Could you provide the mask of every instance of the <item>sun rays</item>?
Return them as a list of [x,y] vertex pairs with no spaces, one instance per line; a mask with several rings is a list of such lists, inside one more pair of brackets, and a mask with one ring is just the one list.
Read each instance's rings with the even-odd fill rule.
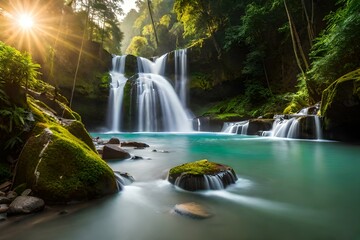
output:
[[49,54],[49,51],[52,51],[56,48],[67,48],[67,49],[75,52],[79,51],[78,41],[81,42],[82,34],[81,29],[77,32],[72,32],[67,29],[69,29],[64,20],[68,6],[58,5],[58,1],[46,1],[46,5],[42,0],[11,0],[8,4],[0,3],[0,17],[2,16],[0,23],[0,32],[1,30],[5,42],[23,51],[27,51],[38,58],[45,60]]

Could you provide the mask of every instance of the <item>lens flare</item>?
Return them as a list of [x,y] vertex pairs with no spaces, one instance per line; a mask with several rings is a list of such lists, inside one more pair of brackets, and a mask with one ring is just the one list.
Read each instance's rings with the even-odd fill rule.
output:
[[20,27],[24,30],[30,30],[34,25],[34,20],[32,16],[28,14],[22,14],[20,15],[19,15],[18,19],[18,23]]

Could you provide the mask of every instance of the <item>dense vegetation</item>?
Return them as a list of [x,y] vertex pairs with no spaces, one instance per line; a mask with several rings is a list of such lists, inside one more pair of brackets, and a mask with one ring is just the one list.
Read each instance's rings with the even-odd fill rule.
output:
[[[321,101],[321,92],[340,76],[359,67],[358,48],[359,7],[359,3],[353,0],[329,1],[304,0],[300,1],[273,0],[269,1],[260,0],[252,1],[209,1],[197,0],[193,1],[175,0],[171,1],[153,0],[148,8],[148,1],[137,1],[138,11],[132,10],[122,22],[121,27],[125,34],[122,48],[125,53],[149,56],[162,54],[176,48],[190,47],[199,49],[196,61],[204,64],[191,64],[192,93],[203,98],[203,102],[195,103],[193,108],[210,104],[205,108],[197,109],[198,114],[208,113],[223,116],[255,117],[264,114],[284,111],[289,113],[298,111],[301,107]],[[148,10],[151,9],[155,25],[155,29],[152,25]],[[157,34],[158,44],[155,38]]]
[[[298,1],[278,0],[239,0],[235,1],[199,0],[190,1],[180,0],[136,0],[137,9],[131,11],[120,21],[118,16],[122,16],[121,0],[45,0],[40,7],[38,2],[29,0],[29,8],[38,13],[38,27],[31,33],[25,33],[14,29],[12,20],[7,13],[14,14],[22,1],[2,1],[0,5],[0,40],[30,53],[35,61],[41,65],[39,78],[55,86],[53,92],[58,90],[70,99],[70,106],[75,98],[74,108],[84,114],[85,123],[90,117],[97,124],[104,122],[105,108],[108,92],[108,71],[111,66],[111,55],[124,53],[149,57],[160,55],[178,48],[190,48],[191,109],[198,115],[212,115],[222,119],[267,116],[280,112],[291,113],[298,111],[301,107],[313,104],[321,100],[321,92],[339,77],[359,67],[359,20],[358,16],[360,3],[354,0],[331,0],[327,1],[305,0]],[[88,108],[96,102],[100,109]],[[90,105],[88,99],[93,99]]]

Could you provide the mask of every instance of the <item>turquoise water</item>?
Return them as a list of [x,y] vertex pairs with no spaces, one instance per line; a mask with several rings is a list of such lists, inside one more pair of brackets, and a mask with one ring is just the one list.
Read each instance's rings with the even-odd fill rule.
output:
[[[126,141],[139,141],[149,144],[150,148],[139,150],[127,148],[132,155],[143,156],[143,160],[130,160],[110,162],[110,166],[116,170],[130,173],[136,180],[134,184],[125,187],[124,191],[101,200],[96,201],[90,207],[72,214],[61,215],[48,221],[34,221],[30,224],[17,223],[5,230],[12,239],[107,239],[137,240],[192,239],[360,239],[360,146],[343,144],[336,142],[277,139],[218,134],[142,134],[92,134],[105,139],[114,136]],[[233,167],[239,179],[237,183],[226,190],[195,193],[188,192],[177,189],[164,180],[169,169],[180,164],[203,159],[229,165]],[[174,214],[170,211],[175,205],[183,202],[196,202],[207,208],[214,216],[204,220],[195,220]],[[169,152],[164,154],[161,150]]]

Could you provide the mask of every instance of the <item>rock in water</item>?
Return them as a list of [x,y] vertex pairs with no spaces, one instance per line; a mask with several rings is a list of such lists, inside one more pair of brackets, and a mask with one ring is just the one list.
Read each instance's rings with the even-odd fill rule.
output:
[[178,204],[174,207],[173,211],[181,215],[188,216],[192,218],[204,219],[212,216],[204,207],[196,203],[192,202],[188,203]]
[[119,138],[114,137],[110,139],[107,144],[120,144],[121,142]]
[[122,160],[126,159],[131,158],[131,155],[127,152],[115,144],[106,144],[103,149],[102,157],[104,160],[108,160],[115,159]]
[[10,205],[8,211],[8,215],[21,214],[27,214],[37,212],[43,210],[45,206],[45,204],[43,200],[39,198],[30,196],[18,196]]
[[231,167],[224,165],[207,161],[208,160],[201,160],[196,162],[188,163],[170,169],[168,179],[169,182],[185,190],[191,191],[202,190],[213,190],[224,189],[229,185],[235,183],[237,179],[236,175],[234,171]]
[[121,145],[123,147],[132,147],[140,149],[149,147],[149,145],[144,143],[136,142],[122,142]]

